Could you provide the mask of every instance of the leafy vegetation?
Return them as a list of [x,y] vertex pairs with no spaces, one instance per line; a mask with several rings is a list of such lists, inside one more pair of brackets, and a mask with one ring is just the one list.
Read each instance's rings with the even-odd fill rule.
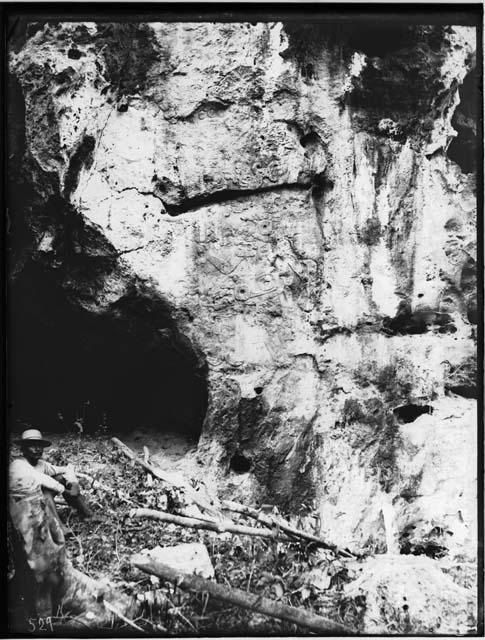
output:
[[[144,470],[126,460],[105,436],[79,439],[71,436],[46,452],[53,463],[63,464],[69,462],[77,469],[90,474],[109,491],[98,488],[97,484],[81,478],[84,494],[97,516],[94,521],[81,521],[68,507],[59,505],[61,516],[73,530],[74,536],[67,541],[67,547],[74,566],[95,579],[109,578],[138,599],[141,605],[139,617],[133,621],[148,633],[160,635],[295,635],[305,633],[302,628],[213,600],[209,600],[202,594],[188,594],[139,571],[130,565],[130,558],[134,553],[157,546],[171,546],[188,542],[203,542],[207,547],[215,572],[217,582],[274,599],[289,605],[303,608],[357,628],[361,625],[364,607],[343,595],[343,587],[350,578],[345,563],[330,551],[319,549],[313,544],[235,535],[199,531],[152,521],[131,520],[128,515],[131,508],[140,506],[171,511],[184,504],[184,495],[161,482],[148,477]],[[325,589],[312,583],[310,572],[325,576]],[[255,526],[255,522],[241,515],[231,514],[239,523]],[[112,620],[117,632],[130,629],[118,620]],[[57,623],[59,627],[70,617],[70,612],[63,612]],[[308,530],[309,516],[304,522],[296,523]]]

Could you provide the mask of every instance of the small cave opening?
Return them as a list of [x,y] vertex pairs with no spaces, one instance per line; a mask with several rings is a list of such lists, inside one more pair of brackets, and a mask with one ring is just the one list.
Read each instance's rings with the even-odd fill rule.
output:
[[456,332],[456,327],[454,323],[453,318],[450,314],[436,311],[427,307],[422,307],[412,310],[409,302],[404,300],[400,304],[395,317],[383,319],[383,327],[387,333],[393,335],[413,335],[422,334],[432,330],[442,333],[452,333]]
[[448,147],[447,152],[448,157],[459,165],[463,173],[472,173],[476,171],[477,163],[477,125],[478,103],[478,78],[475,67],[466,76],[459,90],[460,103],[456,108],[452,118],[451,123],[457,134]]
[[322,144],[322,141],[319,135],[314,131],[310,131],[305,134],[300,138],[300,142],[301,146],[305,148]]
[[243,474],[249,472],[251,468],[251,460],[247,457],[242,454],[243,453],[238,452],[231,458],[230,463],[230,469],[234,472],[238,474]]
[[84,434],[126,434],[141,428],[158,432],[172,433],[194,442],[198,441],[207,407],[206,361],[196,352],[187,338],[180,333],[172,317],[172,308],[153,291],[145,286],[128,285],[122,297],[97,311],[92,303],[83,304],[89,296],[82,278],[66,290],[61,272],[37,259],[27,264],[11,284],[9,289],[8,364],[9,371],[8,412],[11,433],[18,433],[28,424],[47,433],[60,433],[73,431],[74,422],[82,418]]
[[400,555],[425,555],[434,559],[439,559],[448,555],[448,539],[453,536],[453,532],[443,527],[436,526],[427,532],[417,531],[416,525],[408,525],[400,534],[399,539]]
[[397,407],[392,411],[397,421],[402,424],[411,423],[415,421],[418,417],[424,414],[432,414],[434,410],[431,405],[425,405],[408,404],[401,406]]

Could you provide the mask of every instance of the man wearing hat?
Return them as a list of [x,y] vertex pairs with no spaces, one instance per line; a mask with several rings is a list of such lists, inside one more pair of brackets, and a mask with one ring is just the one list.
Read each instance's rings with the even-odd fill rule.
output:
[[[91,517],[92,513],[80,495],[79,484],[72,467],[68,466],[63,467],[54,465],[42,459],[44,448],[49,447],[51,442],[43,438],[41,432],[35,429],[27,429],[15,443],[21,447],[22,457],[16,459],[11,462],[9,472],[9,490],[10,496],[20,498],[41,491],[48,502],[57,519],[59,519],[53,497],[57,494],[61,494],[67,503],[78,511],[82,517]],[[64,534],[72,533],[63,525],[62,526]]]

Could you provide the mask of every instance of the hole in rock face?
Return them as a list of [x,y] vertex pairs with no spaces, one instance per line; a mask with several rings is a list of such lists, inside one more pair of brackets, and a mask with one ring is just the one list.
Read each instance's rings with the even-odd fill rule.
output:
[[[62,271],[47,267],[39,261],[27,265],[12,285],[10,290],[9,363],[11,385],[9,389],[10,418],[13,429],[17,431],[16,421],[21,420],[46,432],[70,431],[76,419],[83,418],[85,433],[95,433],[104,423],[110,433],[131,431],[140,427],[177,434],[194,440],[199,437],[207,406],[206,366],[196,354],[187,338],[180,334],[171,317],[171,308],[151,290],[131,288],[120,299],[97,312],[92,292],[82,278],[81,264],[75,282],[66,294]],[[82,305],[85,301],[90,303],[87,309]],[[93,264],[88,268],[92,274]]]
[[251,461],[241,453],[237,453],[231,458],[230,465],[230,469],[236,473],[241,474],[246,473],[250,470],[251,466]]
[[443,531],[439,528],[435,528],[427,532],[422,530],[416,532],[414,527],[407,526],[399,536],[400,554],[405,555],[425,555],[429,557],[437,559],[445,557],[448,553],[448,548],[446,545],[446,541],[443,537]]
[[309,146],[315,146],[322,143],[320,136],[314,131],[311,131],[301,137],[300,140],[300,144],[305,148]]
[[70,48],[68,52],[68,56],[70,59],[77,60],[81,58],[84,54],[76,48]]
[[254,388],[255,393],[258,395],[260,395],[263,391],[263,387],[259,386],[258,386]]
[[420,334],[425,333],[430,330],[435,330],[444,333],[451,333],[456,331],[452,316],[446,313],[438,312],[428,307],[424,307],[412,310],[408,302],[402,300],[395,318],[389,318],[384,321],[384,325],[389,332],[397,335],[412,334]]
[[427,414],[432,414],[434,409],[431,405],[424,405],[408,404],[395,408],[393,411],[395,418],[401,423],[410,423],[416,420],[420,415]]

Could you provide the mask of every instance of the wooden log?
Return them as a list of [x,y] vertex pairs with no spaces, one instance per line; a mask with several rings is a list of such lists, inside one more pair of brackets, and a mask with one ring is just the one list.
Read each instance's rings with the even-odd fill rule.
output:
[[179,478],[170,474],[138,457],[134,451],[116,437],[112,437],[112,442],[130,459],[141,466],[155,477],[177,488],[182,488],[189,499],[193,501],[199,508],[217,518],[222,520],[222,514],[216,505],[211,504],[201,496],[187,483]]
[[129,517],[149,518],[190,528],[212,530],[220,533],[227,532],[239,535],[246,535],[270,538],[277,538],[277,533],[273,530],[245,526],[227,522],[222,524],[218,522],[201,520],[194,518],[189,518],[151,509],[132,509],[129,513]]
[[322,635],[334,634],[345,635],[356,634],[351,628],[314,613],[277,602],[261,596],[213,582],[195,575],[183,574],[176,570],[155,560],[144,554],[137,554],[130,560],[134,566],[145,572],[174,583],[183,589],[200,593],[206,593],[218,599],[243,608],[293,623]]
[[356,556],[350,552],[339,549],[337,546],[328,543],[319,537],[291,526],[290,524],[280,518],[275,517],[264,513],[254,508],[246,506],[236,502],[227,500],[222,500],[222,507],[234,512],[240,513],[256,520],[269,527],[278,527],[279,529],[292,536],[313,542],[324,548],[328,549],[343,557],[355,558]]

